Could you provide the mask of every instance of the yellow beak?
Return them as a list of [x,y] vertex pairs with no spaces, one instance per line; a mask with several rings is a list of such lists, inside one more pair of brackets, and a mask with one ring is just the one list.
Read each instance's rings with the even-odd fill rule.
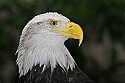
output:
[[67,36],[74,39],[79,39],[79,47],[83,40],[83,32],[81,27],[77,24],[72,22],[68,22],[66,25],[64,30],[52,30],[52,32],[57,32],[61,34],[62,35]]

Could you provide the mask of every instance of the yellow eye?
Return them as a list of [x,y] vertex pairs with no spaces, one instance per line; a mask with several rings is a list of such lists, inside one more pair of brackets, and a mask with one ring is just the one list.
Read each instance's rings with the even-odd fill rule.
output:
[[54,20],[50,20],[49,23],[51,26],[57,26],[57,22],[59,21]]

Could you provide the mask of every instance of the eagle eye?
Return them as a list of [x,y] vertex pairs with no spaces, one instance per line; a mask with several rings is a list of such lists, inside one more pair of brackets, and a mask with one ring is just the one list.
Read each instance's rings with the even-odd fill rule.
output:
[[51,26],[57,26],[57,22],[59,21],[54,20],[50,20],[49,23]]

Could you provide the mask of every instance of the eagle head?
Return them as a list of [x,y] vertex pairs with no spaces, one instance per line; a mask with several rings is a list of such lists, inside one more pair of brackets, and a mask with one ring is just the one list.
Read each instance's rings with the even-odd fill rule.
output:
[[53,71],[57,64],[61,66],[64,70],[68,70],[69,68],[69,66],[72,70],[75,66],[75,62],[74,60],[65,46],[64,43],[68,38],[79,39],[79,46],[82,42],[83,38],[83,32],[80,26],[77,24],[73,22],[70,22],[70,20],[64,16],[55,12],[49,12],[51,13],[46,13],[35,16],[32,20],[30,20],[24,28],[20,37],[20,40],[18,48],[16,53],[18,54],[17,61],[16,61],[19,68],[19,70],[20,76],[24,75],[29,71],[33,68],[32,67],[38,64],[41,66],[45,66],[43,68],[43,72],[47,67],[51,66],[51,70]]

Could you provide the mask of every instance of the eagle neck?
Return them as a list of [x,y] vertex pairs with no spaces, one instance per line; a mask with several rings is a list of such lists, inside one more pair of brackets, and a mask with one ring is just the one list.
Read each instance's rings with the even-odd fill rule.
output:
[[[63,69],[67,71],[70,67],[72,71],[75,66],[75,62],[68,50],[65,46],[64,43],[68,38],[66,37],[61,37],[59,36],[58,38],[53,36],[49,37],[48,35],[48,37],[33,39],[35,41],[31,43],[33,44],[31,44],[27,46],[29,48],[25,48],[22,50],[18,51],[18,54],[17,63],[19,67],[19,70],[20,76],[24,75],[29,71],[31,70],[33,66],[35,66],[39,64],[41,68],[43,65],[43,69],[42,73],[43,72],[47,69],[45,68],[51,67],[51,72],[53,72],[54,68],[58,65]],[[23,53],[21,52],[26,51]]]

